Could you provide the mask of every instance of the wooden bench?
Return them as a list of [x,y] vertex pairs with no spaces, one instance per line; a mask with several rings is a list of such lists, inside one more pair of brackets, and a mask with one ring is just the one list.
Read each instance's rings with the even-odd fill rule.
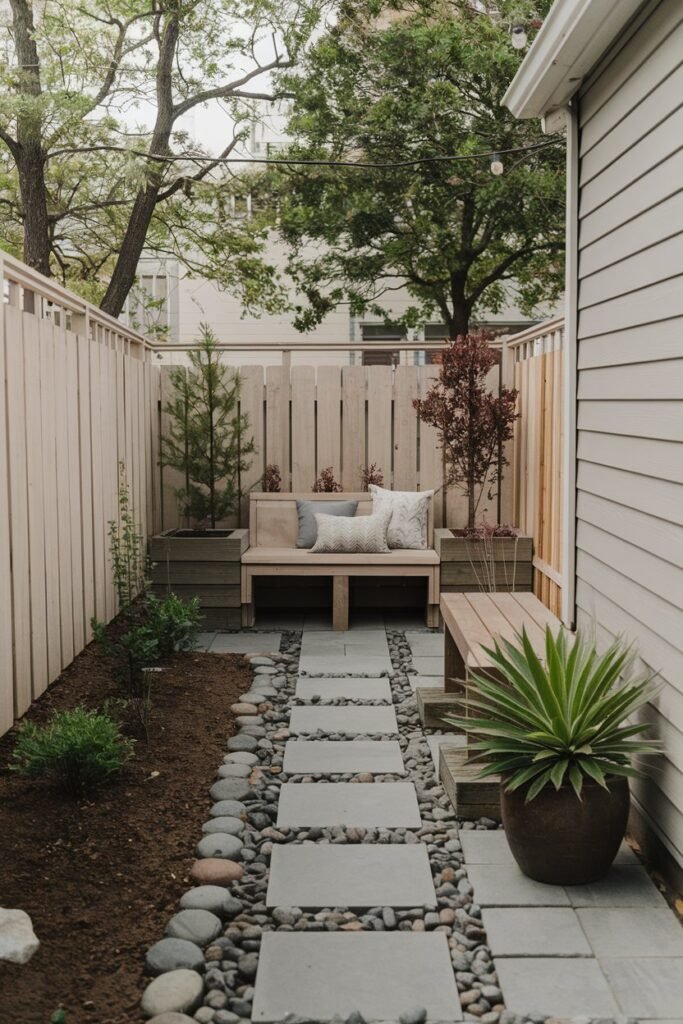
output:
[[[433,726],[445,713],[467,717],[468,692],[476,686],[471,680],[472,671],[479,671],[495,678],[497,672],[483,647],[492,648],[496,639],[514,640],[524,627],[536,653],[542,661],[545,655],[545,629],[548,624],[555,630],[562,628],[561,622],[531,593],[486,593],[441,594],[440,609],[444,623],[445,643],[444,689],[417,688],[418,707],[423,724]],[[499,817],[498,778],[478,779],[478,764],[471,762],[466,747],[458,750],[442,749],[439,762],[440,779],[460,818]],[[441,728],[449,728],[441,722]]]
[[[342,630],[348,628],[349,581],[351,577],[377,577],[392,576],[425,578],[427,582],[426,622],[428,626],[439,625],[439,559],[433,547],[433,510],[430,502],[428,525],[428,542],[430,547],[425,550],[396,550],[383,554],[314,554],[309,550],[296,548],[298,532],[297,500],[320,501],[334,500],[334,494],[252,493],[250,497],[249,536],[251,545],[242,556],[241,583],[242,621],[244,626],[253,625],[255,616],[253,587],[255,578],[265,576],[328,576],[332,578],[333,594],[333,629]],[[338,494],[339,500],[358,500],[357,516],[372,513],[372,499],[367,492]]]

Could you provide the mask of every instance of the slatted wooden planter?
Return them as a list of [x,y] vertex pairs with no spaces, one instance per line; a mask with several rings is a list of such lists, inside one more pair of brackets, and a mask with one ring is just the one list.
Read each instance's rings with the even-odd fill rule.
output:
[[206,629],[241,628],[241,556],[248,546],[248,529],[222,530],[207,530],[197,534],[189,530],[173,529],[151,537],[150,548],[152,593],[162,596],[171,591],[181,598],[188,601],[195,597],[199,598]]
[[531,591],[533,587],[533,539],[527,535],[520,535],[516,538],[496,537],[484,541],[465,537],[456,531],[438,528],[435,532],[435,548],[440,557],[440,592],[470,592],[482,590],[503,592],[516,591]]

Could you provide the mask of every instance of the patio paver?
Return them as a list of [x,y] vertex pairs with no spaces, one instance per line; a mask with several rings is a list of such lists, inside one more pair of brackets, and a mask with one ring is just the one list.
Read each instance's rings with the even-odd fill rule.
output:
[[630,1016],[666,1019],[680,1014],[683,1003],[683,961],[678,957],[662,957],[649,959],[625,958],[601,959],[600,964],[610,984],[622,1011]]
[[516,907],[569,906],[570,901],[565,888],[540,883],[526,877],[515,864],[468,864],[468,874],[476,894],[477,902],[482,906]]
[[281,633],[277,632],[267,633],[261,633],[253,631],[245,631],[236,633],[225,633],[217,632],[209,649],[209,653],[233,653],[240,654],[277,652],[280,648],[281,638]]
[[[463,830],[460,834],[460,839],[467,864],[505,864],[514,865],[515,861],[506,839],[504,829],[482,831],[478,830],[467,831]],[[624,842],[621,846],[614,864],[622,865],[638,866],[638,860],[632,849]],[[433,737],[427,737],[429,742]]]
[[408,682],[413,692],[419,687],[438,688],[440,685],[442,689],[444,685],[443,673],[441,676],[417,675],[408,675]]
[[[577,956],[590,957],[592,953],[591,947],[583,931],[577,914],[573,909],[562,907],[540,907],[536,908],[485,908],[482,913],[483,925],[486,931],[488,944],[494,957],[520,956],[571,957]],[[548,970],[552,971],[554,967],[548,964]]]
[[288,774],[330,774],[367,772],[381,774],[387,773],[400,774],[405,773],[401,751],[397,741],[290,741],[285,746],[283,769]]
[[438,633],[412,632],[406,632],[406,639],[410,647],[413,657],[438,657],[443,658],[444,654],[444,633]]
[[[577,914],[586,935],[597,957],[658,957],[683,956],[683,929],[669,909],[595,907],[578,909]],[[683,973],[683,960],[679,968]]]
[[300,706],[292,709],[289,726],[290,734],[311,733],[321,730],[326,733],[375,733],[398,734],[398,725],[393,707],[373,706]]
[[586,958],[558,958],[552,961],[547,958],[499,958],[496,964],[497,973],[507,1009],[514,1013],[526,1015],[543,1015],[561,1018],[578,1016],[593,1017],[614,1017],[620,1011],[598,961]]
[[437,903],[425,845],[367,845],[290,844],[273,846],[266,901],[267,906],[298,906],[302,908],[340,907],[365,908],[374,906],[411,907]]
[[392,698],[390,682],[386,677],[365,679],[350,677],[325,677],[321,678],[299,677],[296,685],[295,696],[303,700],[310,700],[316,696],[326,699],[337,699],[379,701],[390,703]]
[[367,1021],[395,1022],[406,1009],[415,1006],[426,1007],[428,1021],[454,1021],[463,1019],[445,935],[434,933],[413,934],[409,933],[295,934],[266,932],[262,941],[252,1019],[260,1022],[281,1021],[289,1013],[319,1021],[328,1021],[337,1014],[344,1018],[357,1009]]
[[360,827],[391,827],[420,828],[421,818],[414,784],[407,783],[368,783],[364,784],[344,783],[315,784],[287,783],[281,786],[279,799],[277,825],[304,826],[319,826],[340,825]]
[[363,675],[376,677],[391,674],[392,666],[389,656],[374,656],[358,654],[333,654],[329,655],[310,655],[301,657],[299,665],[300,672],[304,675],[315,675],[320,674],[331,675],[348,674],[361,676]]
[[604,879],[594,884],[567,887],[567,891],[572,905],[576,907],[621,907],[666,908],[666,901],[654,884],[644,867],[615,864]]
[[414,656],[412,660],[415,669],[418,675],[433,677],[443,677],[445,669],[443,656],[439,657],[437,656]]

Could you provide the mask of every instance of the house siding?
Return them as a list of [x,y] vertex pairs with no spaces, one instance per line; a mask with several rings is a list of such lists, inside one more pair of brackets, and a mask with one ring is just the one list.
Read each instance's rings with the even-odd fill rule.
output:
[[642,815],[683,870],[683,392],[683,5],[677,0],[651,2],[583,86],[578,98],[579,138],[579,191],[576,572],[577,625],[594,629],[601,642],[622,633],[637,641],[642,662],[660,674],[661,688],[644,714],[667,750],[649,781],[634,784],[634,796]]

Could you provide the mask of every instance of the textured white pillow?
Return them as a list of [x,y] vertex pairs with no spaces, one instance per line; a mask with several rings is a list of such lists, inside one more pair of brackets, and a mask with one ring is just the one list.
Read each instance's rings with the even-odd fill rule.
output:
[[399,549],[426,549],[428,545],[428,522],[429,504],[434,494],[433,490],[417,492],[391,491],[372,484],[368,486],[373,498],[373,514],[391,513],[387,534],[387,540],[390,548]]
[[387,527],[391,516],[388,512],[384,514],[375,514],[367,516],[345,517],[316,513],[315,517],[318,527],[317,541],[310,550],[314,553],[388,553],[390,549],[387,544]]

